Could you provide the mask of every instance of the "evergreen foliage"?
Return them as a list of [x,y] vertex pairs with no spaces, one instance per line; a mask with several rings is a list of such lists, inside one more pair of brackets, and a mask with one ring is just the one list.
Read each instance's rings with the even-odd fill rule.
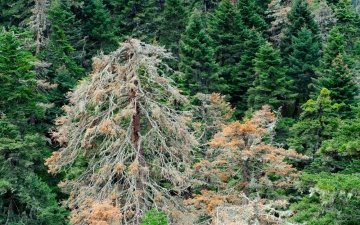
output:
[[143,216],[142,220],[144,220],[139,224],[142,225],[167,225],[168,223],[166,217],[167,216],[160,212],[159,212],[155,209],[151,210],[150,210]]
[[307,28],[303,28],[297,32],[296,36],[292,36],[292,51],[288,58],[288,66],[287,75],[293,82],[290,89],[294,92],[298,94],[296,98],[294,116],[296,116],[300,110],[299,111],[299,106],[305,103],[310,97],[310,91],[309,86],[315,77],[315,70],[319,65],[320,53],[320,47],[316,37]]
[[237,7],[239,11],[239,14],[245,26],[249,29],[254,29],[259,32],[263,32],[267,29],[267,25],[264,19],[259,13],[261,10],[258,4],[258,0],[238,0],[237,3]]
[[[242,21],[235,7],[230,0],[223,0],[218,7],[214,13],[215,14],[210,14],[208,21],[208,32],[213,41],[212,46],[215,52],[215,59],[219,66],[219,76],[225,80],[230,80],[231,76],[234,72],[235,67],[234,65],[240,61],[241,54],[243,45],[244,35],[244,31],[245,27],[243,26]],[[232,95],[232,90],[230,87],[226,93]],[[229,82],[229,86],[233,85]]]
[[336,27],[330,32],[327,44],[324,49],[324,54],[323,59],[320,66],[317,74],[318,78],[314,80],[314,86],[316,91],[324,87],[330,90],[331,94],[330,96],[334,104],[335,103],[345,103],[344,107],[341,108],[340,113],[341,116],[350,116],[349,113],[351,114],[350,106],[356,106],[358,101],[356,97],[358,93],[358,87],[354,80],[353,76],[350,70],[347,65],[343,55],[346,46],[344,42],[343,35],[340,34],[338,29]]
[[123,39],[127,37],[127,36],[134,37],[143,41],[150,42],[150,43],[154,41],[158,38],[158,34],[161,24],[161,19],[160,17],[161,13],[160,8],[156,7],[156,1],[152,0],[126,0],[120,5],[118,7],[119,16],[116,19],[116,25],[119,30],[117,35],[122,36]]
[[20,26],[20,24],[25,22],[25,20],[29,18],[31,14],[31,10],[34,4],[34,1],[30,0],[26,0],[12,1],[1,0],[0,3],[0,24],[8,28],[12,26]]
[[262,105],[269,104],[273,109],[277,109],[278,107],[283,106],[290,103],[294,100],[295,95],[290,92],[287,88],[292,84],[288,80],[287,82],[285,75],[287,69],[281,66],[281,61],[279,57],[279,51],[274,50],[271,44],[267,43],[260,48],[254,60],[254,68],[256,77],[252,87],[248,91],[248,107],[254,110],[260,109]]
[[293,37],[298,38],[299,31],[303,28],[305,28],[311,32],[312,42],[317,42],[319,39],[319,29],[317,24],[314,20],[314,16],[312,15],[308,5],[307,1],[300,0],[296,0],[291,4],[291,9],[287,15],[287,23],[286,23],[280,43],[281,55],[284,59],[283,64],[288,64],[288,56],[293,52],[293,48],[292,43]]
[[36,59],[32,54],[21,46],[22,42],[11,32],[4,32],[0,34],[0,91],[2,94],[0,98],[0,159],[1,163],[0,174],[0,223],[5,224],[45,224],[49,223],[58,224],[65,224],[65,218],[66,214],[65,209],[59,207],[54,195],[48,186],[38,178],[35,172],[44,169],[41,165],[43,158],[50,153],[45,145],[45,138],[36,133],[35,125],[44,114],[43,108],[39,106],[40,101],[44,99],[38,94],[36,90],[39,86],[40,81],[35,80],[36,75],[33,70]]
[[[360,123],[359,119],[360,21],[360,0],[82,0],[0,0],[0,162],[0,224],[10,225],[31,224],[78,224],[84,225],[107,224],[239,224],[314,224],[359,225]],[[56,176],[47,173],[42,161],[45,157],[50,172],[57,172]],[[60,207],[57,201],[63,202],[66,207]],[[183,90],[184,97],[174,85]],[[54,120],[58,128],[51,127]],[[172,54],[159,46],[165,46]]]
[[187,23],[187,15],[185,9],[180,0],[166,0],[165,4],[165,8],[163,14],[163,20],[161,25],[160,32],[159,43],[163,45],[172,52],[175,56],[179,56],[178,42],[180,41],[181,35],[185,30]]
[[[52,110],[51,108],[51,113],[56,114],[61,114],[62,112],[60,108],[66,104],[66,93],[72,89],[75,85],[84,75],[84,69],[78,65],[83,62],[84,58],[81,56],[83,52],[76,49],[76,48],[81,49],[85,43],[81,41],[81,29],[79,21],[75,21],[75,15],[72,14],[69,3],[65,1],[56,0],[52,2],[49,11],[49,19],[51,23],[51,33],[47,47],[39,56],[52,65],[48,69],[46,76],[51,82],[57,85],[57,88],[50,90],[47,96],[48,100],[56,105]],[[76,32],[73,31],[74,28],[78,28]]]
[[320,93],[316,101],[311,99],[301,106],[302,112],[299,120],[290,130],[291,134],[291,138],[288,139],[288,143],[289,147],[295,149],[297,152],[311,156],[314,156],[318,151],[321,146],[322,142],[327,139],[332,138],[334,134],[339,125],[339,118],[335,115],[340,106],[339,104],[332,104],[330,97],[330,92],[327,88],[323,88]]
[[[0,93],[1,91],[0,100],[0,112],[7,115],[8,118],[12,121],[17,121],[19,125],[24,123],[32,116],[43,116],[43,111],[41,107],[37,105],[42,98],[43,97],[36,92],[37,85],[37,81],[35,80],[36,74],[32,72],[34,65],[31,63],[37,60],[30,52],[21,47],[21,43],[12,32],[4,32],[0,34]],[[14,106],[16,106],[16,110],[14,110]]]
[[81,4],[80,10],[75,10],[76,20],[81,21],[81,29],[82,33],[86,36],[86,54],[88,62],[87,61],[86,67],[90,67],[91,60],[90,62],[91,57],[97,54],[101,51],[107,53],[114,50],[118,47],[118,40],[114,35],[114,31],[111,24],[110,12],[106,9],[104,3],[100,0],[84,0]]
[[0,160],[1,164],[0,173],[0,222],[3,224],[32,224],[36,225],[51,224],[66,224],[65,221],[66,212],[64,208],[59,207],[55,199],[55,195],[51,192],[50,188],[35,175],[34,171],[37,162],[39,164],[46,153],[45,141],[37,134],[25,133],[18,127],[10,123],[6,116],[0,117]]
[[194,95],[199,92],[207,94],[214,92],[223,92],[225,89],[224,81],[219,77],[219,67],[215,60],[214,56],[213,41],[210,36],[206,33],[202,18],[202,14],[197,10],[195,10],[190,18],[190,20],[185,32],[180,41],[180,59],[179,68],[183,75],[183,80],[185,92]]
[[253,86],[253,83],[256,77],[254,67],[254,59],[256,58],[256,54],[259,50],[261,46],[265,45],[265,40],[261,36],[261,34],[253,29],[249,30],[246,30],[245,35],[246,39],[243,43],[243,49],[241,59],[234,67],[231,74],[231,83],[229,83],[231,94],[231,102],[236,108],[235,116],[239,117],[243,116],[248,106],[248,92],[249,88]]
[[320,149],[321,152],[328,155],[335,155],[346,156],[350,155],[350,156],[358,158],[360,154],[360,136],[359,138],[360,130],[360,106],[352,108],[352,112],[355,118],[353,119],[348,119],[341,121],[339,125],[339,129],[334,133],[334,138],[330,139],[324,141]]
[[171,51],[176,58],[172,63],[171,61],[169,65],[175,69],[177,67],[179,55],[180,54],[179,43],[182,34],[185,30],[187,23],[187,13],[180,0],[166,0],[165,5],[163,16],[163,20],[160,28],[159,37],[159,44],[164,46]]

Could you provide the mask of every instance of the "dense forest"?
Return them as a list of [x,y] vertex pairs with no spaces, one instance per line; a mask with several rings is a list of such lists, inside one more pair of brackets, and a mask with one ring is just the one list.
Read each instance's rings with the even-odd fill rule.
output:
[[60,225],[65,224],[94,225],[139,224],[143,225],[242,224],[248,225],[293,224],[326,225],[360,225],[360,0],[28,0],[0,0],[0,225]]

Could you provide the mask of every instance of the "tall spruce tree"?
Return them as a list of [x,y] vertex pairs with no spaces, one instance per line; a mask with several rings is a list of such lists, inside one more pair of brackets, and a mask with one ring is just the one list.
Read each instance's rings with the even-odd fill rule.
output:
[[260,33],[253,29],[246,29],[245,34],[246,38],[243,44],[243,48],[240,62],[236,64],[232,71],[231,78],[231,83],[229,83],[230,93],[231,91],[231,97],[230,101],[236,109],[235,114],[236,117],[242,117],[247,109],[248,107],[248,89],[253,86],[253,83],[256,77],[254,67],[254,59],[256,58],[256,54],[259,50],[261,46],[265,44],[265,40],[262,38]]
[[160,28],[161,24],[161,8],[158,7],[155,0],[127,0],[122,2],[122,4],[118,5],[119,9],[118,10],[119,15],[116,19],[116,25],[119,29],[117,34],[125,40],[126,36],[134,37],[143,41],[152,42],[158,38]]
[[283,65],[288,64],[289,62],[289,56],[293,51],[292,41],[294,37],[298,38],[298,34],[301,29],[304,28],[308,29],[311,33],[311,36],[314,42],[319,41],[319,29],[317,24],[314,20],[314,16],[312,15],[307,2],[302,0],[296,0],[291,4],[291,9],[287,15],[288,22],[285,26],[283,33],[283,37],[281,39],[280,43],[281,55],[283,59]]
[[317,79],[313,79],[314,83],[312,87],[314,87],[314,93],[318,92],[318,91],[324,87],[330,90],[333,103],[345,104],[339,111],[342,117],[347,117],[352,115],[351,111],[350,106],[357,106],[358,100],[356,97],[359,91],[357,85],[354,80],[354,78],[346,62],[348,61],[344,58],[345,54],[345,48],[346,44],[344,40],[344,35],[342,35],[337,27],[334,27],[329,34],[327,43],[324,48],[324,55],[319,68],[317,72]]
[[291,82],[287,81],[285,75],[287,69],[281,66],[281,61],[279,55],[279,51],[274,50],[271,44],[265,43],[259,50],[254,60],[255,72],[256,77],[252,87],[248,91],[248,105],[250,109],[255,110],[259,109],[266,104],[270,105],[273,109],[277,109],[279,107],[293,102],[295,95],[290,92],[287,88],[291,85]]
[[[208,24],[208,32],[213,41],[213,47],[215,51],[215,59],[218,64],[220,69],[219,76],[223,78],[227,81],[230,80],[232,74],[236,64],[240,61],[240,58],[243,45],[244,37],[244,31],[245,29],[233,3],[229,0],[223,0],[218,7],[214,13],[209,15]],[[227,93],[228,94],[232,95],[230,88]]]
[[[50,90],[48,96],[47,95],[49,101],[55,104],[55,106],[51,111],[53,115],[62,113],[60,109],[66,102],[66,94],[84,75],[84,69],[79,66],[79,64],[84,62],[84,57],[81,56],[82,45],[85,43],[81,41],[81,24],[75,20],[75,15],[71,13],[69,2],[66,1],[54,0],[51,4],[49,12],[49,18],[51,26],[49,41],[47,48],[38,56],[52,65],[48,68],[47,78],[53,83],[57,84],[57,88]],[[77,28],[76,32],[74,32],[73,28]]]
[[319,43],[316,37],[312,34],[310,30],[306,28],[302,28],[302,29],[298,31],[296,36],[293,36],[292,41],[292,51],[288,58],[288,66],[287,75],[293,82],[291,89],[293,92],[298,94],[296,98],[294,112],[293,116],[298,116],[300,105],[304,104],[310,97],[310,92],[309,85],[315,77],[315,69],[319,66],[320,52],[320,48]]
[[163,21],[160,28],[159,37],[159,44],[164,46],[171,51],[176,58],[174,63],[169,64],[173,68],[177,67],[178,58],[180,53],[179,44],[180,38],[181,40],[181,35],[185,30],[187,23],[187,15],[186,10],[182,4],[180,0],[166,0],[165,5],[163,16]]
[[118,40],[113,31],[112,27],[112,23],[109,10],[105,6],[102,0],[84,0],[81,4],[82,6],[77,8],[73,11],[76,16],[76,20],[81,21],[81,26],[84,36],[86,36],[86,44],[84,48],[86,52],[86,57],[87,61],[85,67],[89,69],[91,68],[91,58],[96,55],[101,51],[107,53],[114,50],[118,47]]
[[267,25],[264,19],[264,18],[258,13],[262,11],[258,4],[256,0],[238,0],[237,3],[237,7],[242,20],[245,26],[250,29],[254,29],[260,32],[264,32],[267,28]]
[[194,10],[185,32],[180,41],[180,58],[179,69],[184,75],[183,80],[183,84],[185,91],[192,95],[201,92],[206,94],[214,92],[223,92],[225,89],[223,80],[218,76],[219,70],[218,64],[215,61],[213,46],[213,41],[210,36],[206,33],[203,21],[202,15],[198,10]]
[[64,216],[65,218],[64,209],[59,207],[49,187],[38,178],[34,171],[41,168],[43,157],[49,153],[45,145],[45,138],[37,133],[36,124],[39,118],[43,118],[44,110],[39,104],[43,97],[37,93],[38,83],[35,79],[36,74],[32,72],[34,68],[33,64],[36,60],[29,51],[25,50],[21,45],[21,41],[11,32],[4,32],[0,34],[0,90],[1,94],[0,99],[0,161],[1,165],[0,172],[0,223],[3,224],[65,224]]
[[302,112],[300,116],[300,120],[290,129],[290,136],[291,136],[288,140],[288,145],[299,153],[306,154],[310,156],[314,156],[320,148],[323,141],[332,137],[338,126],[339,120],[336,113],[340,106],[339,104],[332,104],[330,97],[330,92],[327,88],[323,88],[317,98],[317,100],[310,99],[306,103],[302,105]]

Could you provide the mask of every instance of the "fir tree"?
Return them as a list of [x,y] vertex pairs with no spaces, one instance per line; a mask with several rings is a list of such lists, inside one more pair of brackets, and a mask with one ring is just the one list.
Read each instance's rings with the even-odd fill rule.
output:
[[[180,53],[179,44],[180,38],[181,40],[181,35],[185,30],[187,22],[187,14],[180,0],[166,0],[164,13],[163,14],[163,21],[160,28],[159,37],[159,45],[163,45],[172,52],[175,57],[178,58]],[[178,60],[176,58],[174,63],[169,64],[175,69],[175,67],[171,64],[177,64]]]
[[1,0],[0,3],[0,24],[3,26],[7,27],[16,26],[20,26],[20,24],[26,22],[30,18],[31,14],[31,10],[33,7],[35,3],[33,0],[27,0],[11,1]]
[[291,136],[288,140],[288,145],[299,153],[306,154],[312,156],[314,156],[320,148],[323,141],[332,137],[335,130],[337,129],[339,120],[336,115],[336,111],[339,109],[340,105],[338,104],[332,104],[330,97],[330,92],[327,88],[323,88],[318,96],[316,101],[311,99],[301,106],[302,112],[300,115],[300,119],[290,130]]
[[283,58],[283,65],[288,64],[288,56],[293,52],[293,48],[292,43],[293,36],[298,38],[298,34],[301,29],[304,28],[308,29],[312,35],[313,42],[319,41],[318,29],[318,25],[314,22],[314,17],[309,9],[307,2],[302,0],[296,0],[292,3],[290,12],[287,15],[288,22],[285,26],[285,29],[283,33],[280,44],[281,54]]
[[358,88],[355,82],[352,74],[344,58],[344,53],[346,45],[344,41],[344,37],[339,31],[337,27],[336,27],[331,30],[328,37],[328,41],[324,48],[324,52],[323,59],[317,72],[317,78],[313,79],[314,83],[312,87],[313,87],[315,93],[324,87],[330,90],[333,103],[346,104],[339,110],[340,114],[344,117],[351,116],[350,106],[356,106],[358,101],[356,98],[358,92]]
[[0,172],[0,222],[3,224],[32,224],[36,225],[49,224],[67,224],[65,221],[66,213],[65,209],[59,206],[55,199],[55,196],[47,185],[38,178],[34,172],[35,169],[43,159],[46,152],[45,142],[38,134],[24,133],[23,129],[11,124],[5,116],[1,116],[0,121],[0,161],[1,165]]
[[202,20],[202,16],[199,11],[195,10],[190,18],[190,20],[185,32],[180,41],[180,58],[179,69],[184,75],[183,79],[185,91],[193,95],[199,92],[207,94],[214,92],[220,92],[224,91],[223,81],[218,74],[219,69],[214,57],[213,42],[209,35],[206,32]]
[[[17,39],[13,33],[10,32],[0,33],[0,92],[2,93],[0,97],[0,112],[6,114],[10,121],[17,121],[19,126],[29,119],[30,115],[34,115],[41,116],[43,113],[42,108],[36,104],[43,98],[36,92],[37,82],[35,79],[36,74],[31,71],[34,67],[31,62],[36,60],[30,52],[22,48],[21,47],[21,42]],[[13,109],[16,104],[16,110]]]
[[295,104],[294,117],[298,114],[300,105],[304,104],[310,97],[310,92],[309,85],[315,77],[315,69],[319,66],[320,50],[319,43],[309,29],[303,28],[298,31],[297,35],[292,37],[292,50],[291,54],[288,58],[288,69],[287,74],[293,82],[291,89],[293,92],[298,94],[296,100]]
[[84,74],[84,69],[79,66],[79,63],[83,62],[80,52],[74,48],[82,48],[80,40],[81,40],[81,31],[77,30],[75,34],[72,29],[76,28],[81,29],[79,21],[75,21],[75,17],[71,12],[69,3],[66,1],[55,0],[51,4],[49,12],[49,19],[52,25],[50,32],[49,43],[45,51],[41,53],[40,57],[52,64],[51,65],[47,74],[48,79],[53,83],[57,84],[57,88],[49,91],[48,98],[49,101],[55,104],[55,107],[50,111],[54,114],[61,114],[60,108],[66,103],[65,96],[68,91],[75,86],[76,82],[81,79]]
[[0,101],[0,161],[2,166],[0,170],[0,223],[5,224],[45,224],[50,223],[65,224],[64,217],[64,210],[59,207],[50,189],[45,183],[41,182],[34,172],[35,169],[40,170],[43,158],[48,152],[45,143],[44,138],[37,134],[35,124],[44,114],[44,109],[39,105],[43,98],[36,90],[42,82],[35,80],[36,74],[32,72],[36,58],[28,51],[21,46],[22,42],[11,32],[4,32],[0,34],[0,90],[1,94]]
[[114,31],[112,30],[110,13],[105,7],[104,3],[100,0],[84,0],[81,7],[74,11],[76,16],[76,20],[82,21],[82,30],[83,34],[87,36],[86,44],[85,48],[87,56],[88,61],[86,67],[90,68],[91,59],[94,55],[98,54],[100,50],[106,53],[115,50],[118,46],[118,41],[114,34]]
[[155,0],[126,0],[120,5],[118,11],[120,16],[116,18],[116,24],[119,28],[118,35],[124,38],[127,36],[134,37],[143,41],[152,42],[158,38],[158,34],[161,24],[161,13],[160,8],[156,7]]
[[239,11],[240,16],[245,26],[250,29],[254,29],[260,32],[264,32],[267,28],[267,25],[263,18],[259,13],[261,10],[257,4],[257,0],[238,0],[237,3],[237,7]]
[[347,119],[340,121],[339,129],[335,132],[333,138],[329,140],[325,140],[322,144],[321,149],[320,147],[320,152],[324,154],[337,157],[338,156],[346,157],[350,155],[350,156],[358,158],[360,154],[360,136],[359,138],[360,132],[360,105],[356,106],[358,107],[353,107],[352,110],[354,117],[353,119]]
[[287,88],[291,85],[291,82],[287,81],[285,75],[287,69],[281,66],[281,61],[279,57],[279,51],[275,51],[272,46],[268,42],[259,49],[254,60],[255,72],[256,77],[252,87],[248,91],[249,96],[248,99],[248,107],[254,110],[260,109],[262,105],[269,104],[272,108],[276,109],[281,106],[291,103],[294,99],[295,95],[290,92]]
[[236,64],[232,71],[231,78],[231,83],[229,83],[230,90],[231,96],[231,102],[236,109],[235,116],[239,117],[243,116],[248,107],[248,89],[253,86],[253,83],[255,79],[254,60],[256,58],[256,54],[259,50],[261,46],[265,44],[265,40],[262,38],[260,33],[252,29],[250,30],[246,30],[245,33],[246,38],[243,44],[243,49],[240,62]]
[[[219,76],[226,80],[230,80],[232,74],[236,63],[240,62],[240,55],[242,48],[244,37],[244,27],[235,7],[230,0],[223,0],[220,4],[215,13],[210,15],[208,27],[208,32],[213,41],[213,47],[215,51],[215,59],[219,66]],[[227,93],[228,94],[232,95],[230,88]]]

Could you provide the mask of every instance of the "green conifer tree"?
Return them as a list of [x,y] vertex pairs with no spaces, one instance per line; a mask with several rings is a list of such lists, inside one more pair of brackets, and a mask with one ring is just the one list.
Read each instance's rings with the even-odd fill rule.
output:
[[339,120],[336,113],[340,106],[339,104],[332,104],[330,97],[330,92],[327,88],[323,88],[320,93],[316,101],[311,99],[301,106],[302,112],[300,116],[300,120],[290,129],[291,136],[288,140],[288,145],[299,153],[306,154],[310,156],[314,156],[320,148],[323,141],[328,139],[332,137],[338,126]]
[[[215,57],[216,61],[219,65],[219,76],[223,78],[224,80],[229,81],[234,70],[236,65],[240,60],[241,53],[244,39],[244,31],[245,29],[233,3],[229,0],[223,0],[218,7],[214,13],[209,15],[208,26],[208,32],[213,41],[213,48],[215,51]],[[225,93],[232,96],[231,89],[227,89],[229,90]],[[228,83],[231,85],[231,82]]]
[[248,106],[248,89],[253,86],[254,81],[256,76],[255,75],[254,64],[253,60],[256,58],[256,54],[259,50],[261,46],[265,44],[265,40],[262,38],[260,33],[253,29],[250,30],[246,29],[245,34],[246,38],[243,44],[243,49],[240,62],[236,64],[232,71],[231,78],[231,83],[229,83],[231,95],[231,102],[236,109],[235,114],[236,117],[240,117],[243,116]]
[[214,57],[214,51],[212,47],[213,41],[210,36],[206,32],[202,20],[202,14],[197,10],[195,10],[190,18],[190,20],[185,32],[180,41],[180,58],[179,69],[184,75],[183,79],[185,91],[192,95],[201,92],[206,94],[214,92],[223,92],[225,89],[223,84],[223,80],[219,77],[218,73],[219,69]]
[[295,0],[292,4],[291,9],[287,16],[288,21],[283,32],[283,36],[280,42],[281,55],[283,58],[283,64],[286,65],[289,63],[289,56],[293,52],[293,48],[292,44],[293,36],[298,38],[298,33],[302,28],[306,28],[311,32],[312,36],[313,42],[319,41],[319,29],[317,25],[314,20],[314,16],[312,15],[307,2],[302,0]]
[[47,185],[39,180],[34,171],[41,169],[42,162],[44,157],[49,154],[48,150],[45,145],[45,139],[36,133],[36,126],[34,126],[39,118],[43,117],[44,113],[43,109],[39,104],[43,97],[37,93],[38,83],[35,79],[36,74],[32,72],[34,68],[33,64],[36,60],[29,51],[22,48],[20,40],[11,32],[0,33],[0,93],[0,162],[2,166],[0,169],[0,224],[65,224],[64,215],[64,210],[59,207],[54,196]]
[[279,57],[279,51],[274,50],[270,43],[265,43],[259,50],[254,60],[255,72],[256,77],[252,87],[248,91],[248,104],[250,109],[256,110],[260,109],[262,105],[269,104],[272,108],[276,109],[281,106],[291,103],[294,99],[295,95],[290,92],[287,88],[291,85],[291,82],[287,81],[285,75],[287,69],[280,65],[281,61]]
[[344,40],[344,35],[342,35],[337,27],[334,27],[329,34],[327,43],[324,49],[324,55],[319,68],[317,72],[317,78],[313,80],[314,84],[312,85],[315,94],[317,92],[324,87],[330,90],[333,103],[346,104],[341,108],[339,112],[342,117],[347,117],[352,115],[351,111],[350,106],[357,106],[358,100],[356,97],[358,93],[358,88],[354,80],[354,78],[346,62],[347,61],[344,57],[346,44]]
[[293,92],[298,94],[296,100],[295,105],[294,116],[298,116],[300,105],[304,104],[310,97],[310,92],[309,85],[315,77],[315,69],[319,66],[320,50],[319,43],[310,30],[306,28],[302,28],[302,29],[298,31],[296,36],[293,36],[292,41],[292,51],[288,59],[288,69],[287,74],[292,81],[293,79],[293,85],[290,87]]
[[[180,38],[181,40],[181,35],[185,30],[187,22],[187,13],[180,0],[166,0],[165,5],[163,16],[163,21],[160,28],[159,39],[159,45],[163,45],[172,52],[175,57],[178,58],[180,53],[179,44]],[[178,63],[178,59],[175,59],[174,62],[169,64],[174,70]]]
[[[61,114],[61,107],[66,104],[66,94],[84,75],[84,69],[79,66],[80,63],[84,62],[80,51],[75,48],[82,48],[81,35],[81,29],[79,21],[75,21],[75,16],[71,13],[69,2],[65,1],[55,0],[51,4],[49,12],[49,19],[51,23],[49,42],[46,49],[38,56],[52,64],[51,65],[47,74],[48,79],[53,83],[57,84],[57,88],[49,91],[48,100],[56,105],[51,110],[53,114]],[[76,34],[72,29],[77,28]]]
[[84,0],[81,7],[77,8],[74,12],[76,16],[76,19],[82,22],[82,31],[85,36],[86,34],[86,44],[85,48],[87,57],[87,63],[86,67],[90,69],[91,58],[99,53],[99,51],[103,51],[106,53],[112,51],[118,47],[118,41],[115,36],[112,24],[110,13],[106,8],[104,3],[100,0]]
[[119,9],[118,8],[119,15],[116,19],[116,25],[119,29],[117,34],[125,40],[126,36],[134,37],[143,41],[152,42],[158,38],[162,18],[161,17],[162,13],[160,8],[156,6],[156,1],[152,0],[125,0],[122,4],[118,5]]
[[2,166],[0,168],[0,224],[32,224],[36,225],[49,224],[66,224],[65,220],[66,210],[58,205],[53,194],[48,186],[38,178],[34,172],[35,168],[41,163],[46,152],[45,142],[38,134],[23,133],[22,129],[10,123],[8,118],[1,116],[0,121],[0,162]]
[[258,4],[256,0],[238,0],[237,7],[242,20],[245,26],[250,29],[254,28],[256,30],[260,32],[264,32],[267,28],[267,25],[264,19],[259,13],[262,11]]
[[29,19],[31,15],[31,10],[34,6],[35,2],[31,0],[27,0],[11,1],[1,0],[0,3],[0,22],[1,26],[9,27],[14,26],[18,26],[27,19]]

